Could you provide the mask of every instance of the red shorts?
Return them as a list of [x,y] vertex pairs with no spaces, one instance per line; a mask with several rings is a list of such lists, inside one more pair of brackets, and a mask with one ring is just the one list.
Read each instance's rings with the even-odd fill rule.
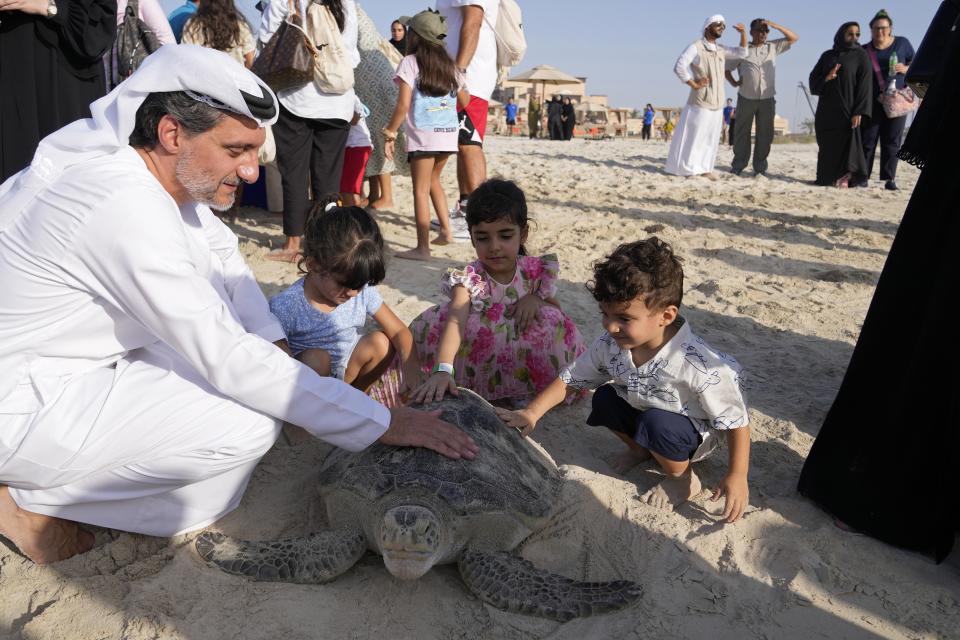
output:
[[466,109],[461,109],[458,105],[459,125],[458,145],[462,146],[469,145],[475,145],[482,146],[485,135],[488,111],[488,101],[471,96]]
[[345,193],[360,194],[362,191],[362,185],[366,166],[372,151],[372,147],[347,147],[345,150],[342,174],[340,181],[340,192]]

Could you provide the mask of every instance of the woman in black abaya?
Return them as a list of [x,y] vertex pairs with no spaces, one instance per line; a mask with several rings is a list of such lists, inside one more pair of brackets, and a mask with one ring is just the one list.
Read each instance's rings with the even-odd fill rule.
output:
[[960,124],[953,109],[960,101],[960,84],[954,71],[960,66],[960,34],[950,30],[945,55],[899,155],[922,170],[886,261],[844,380],[807,459],[799,481],[799,490],[849,527],[896,545],[931,554],[939,561],[949,553],[960,521],[960,496],[955,485],[960,464],[960,368],[952,351],[953,307],[960,295],[960,254],[955,247],[960,234],[960,165],[955,160]]
[[820,97],[815,116],[816,137],[819,148],[817,166],[816,185],[846,187],[867,177],[867,168],[862,146],[860,127],[861,118],[871,116],[872,95],[871,63],[868,55],[859,44],[860,28],[856,22],[847,22],[835,34],[833,48],[824,52],[809,76],[811,93]]
[[563,139],[568,140],[572,139],[576,122],[575,109],[569,97],[564,97],[562,101],[561,112],[563,128]]

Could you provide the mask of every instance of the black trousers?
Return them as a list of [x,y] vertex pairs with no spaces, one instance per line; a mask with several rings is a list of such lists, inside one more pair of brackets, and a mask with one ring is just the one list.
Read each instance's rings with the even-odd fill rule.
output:
[[311,191],[314,198],[339,191],[345,148],[350,126],[348,121],[340,119],[310,119],[299,117],[280,105],[279,120],[272,126],[277,148],[277,162],[283,189],[283,234],[289,237],[303,236],[306,218],[311,206]]
[[645,124],[642,127],[641,136],[642,140],[651,140],[651,125]]
[[548,119],[548,125],[550,137],[551,140],[563,140],[563,121],[558,117],[552,119]]
[[898,160],[897,155],[901,144],[906,122],[906,116],[895,118],[888,118],[882,107],[878,102],[873,104],[873,116],[864,123],[861,127],[863,139],[863,149],[867,165],[867,180],[872,173],[877,144],[880,143],[880,180],[895,180]]

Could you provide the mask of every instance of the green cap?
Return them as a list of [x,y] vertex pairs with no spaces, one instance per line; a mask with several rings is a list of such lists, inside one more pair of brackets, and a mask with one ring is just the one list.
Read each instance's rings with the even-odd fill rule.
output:
[[439,14],[439,12],[427,9],[411,17],[406,16],[402,16],[398,19],[405,27],[414,31],[418,36],[431,43],[444,46],[447,30],[445,18]]

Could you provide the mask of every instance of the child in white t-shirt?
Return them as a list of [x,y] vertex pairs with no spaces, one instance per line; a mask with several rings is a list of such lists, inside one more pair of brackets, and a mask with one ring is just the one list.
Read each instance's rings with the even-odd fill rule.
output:
[[354,115],[351,121],[351,126],[346,144],[343,167],[340,183],[340,193],[343,206],[358,206],[365,207],[368,203],[361,195],[366,166],[372,151],[372,142],[366,119],[369,115],[369,110],[359,99],[355,97]]
[[708,346],[678,313],[682,298],[683,268],[669,245],[654,237],[622,245],[594,267],[594,276],[588,287],[599,304],[604,332],[573,364],[569,366],[524,409],[517,411],[496,410],[503,420],[527,436],[546,412],[561,402],[571,390],[596,389],[587,424],[607,427],[629,447],[614,465],[623,471],[651,456],[666,474],[664,481],[642,497],[647,503],[670,510],[701,492],[701,484],[691,464],[708,456],[725,440],[729,450],[729,471],[714,492],[713,499],[725,498],[724,519],[732,523],[741,517],[750,500],[747,479],[750,443],[747,406],[741,389],[744,371],[735,359]]
[[382,132],[386,140],[385,155],[392,160],[397,129],[404,122],[408,158],[412,177],[417,238],[417,248],[395,254],[399,258],[425,260],[430,258],[430,205],[432,201],[441,225],[440,233],[433,243],[446,244],[453,241],[444,193],[440,181],[440,175],[449,156],[458,150],[458,127],[457,104],[466,105],[469,100],[461,75],[444,47],[447,27],[437,12],[426,10],[407,20],[406,50],[409,54],[399,64],[394,80],[399,90],[396,108],[390,121]]

